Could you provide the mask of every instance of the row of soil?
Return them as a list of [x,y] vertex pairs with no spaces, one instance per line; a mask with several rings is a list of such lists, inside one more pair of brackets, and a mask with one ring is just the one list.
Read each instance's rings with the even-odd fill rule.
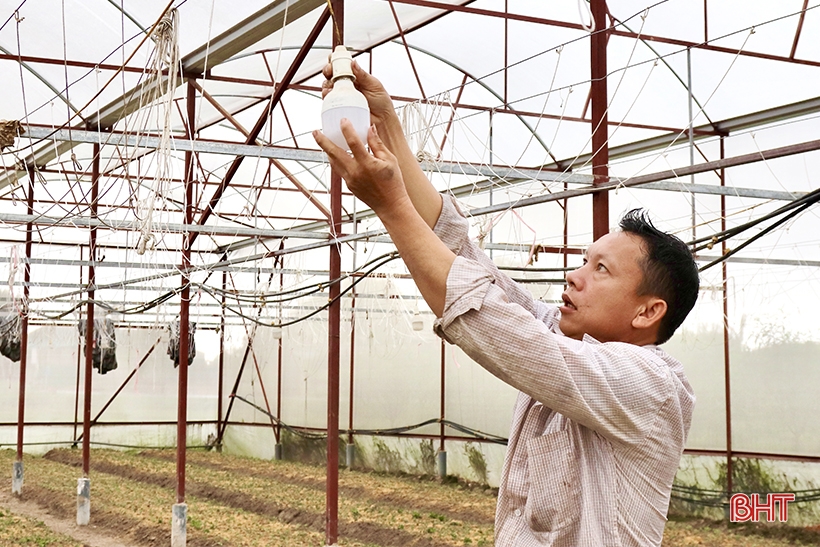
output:
[[[189,460],[186,473],[186,500],[191,511],[199,502],[209,502],[236,512],[250,514],[321,535],[324,531],[324,483],[317,480],[315,468],[298,464],[283,464],[281,474],[275,472],[281,462],[263,462],[214,454]],[[492,516],[482,524],[465,523],[435,510],[446,510],[445,504],[437,502],[420,506],[401,506],[401,502],[390,497],[389,493],[372,491],[370,496],[359,498],[348,495],[369,493],[365,487],[353,487],[343,491],[339,508],[339,535],[347,545],[404,545],[422,547],[439,547],[468,544],[490,544],[492,536]],[[91,460],[92,484],[92,508],[94,503],[94,474],[115,477],[123,481],[154,487],[170,492],[175,490],[176,473],[175,462],[165,453],[154,452],[137,455],[108,451],[95,451]],[[75,450],[56,450],[46,454],[46,460],[75,468],[81,467],[81,454]],[[189,525],[189,538],[196,536],[207,545],[208,534],[191,534]],[[258,468],[248,471],[261,463],[271,467],[267,473]],[[488,507],[494,506],[494,499],[484,495]],[[400,500],[407,501],[418,496],[404,496]],[[144,535],[135,539],[148,544]],[[299,480],[299,471],[306,475]],[[405,480],[409,485],[416,481]],[[457,511],[449,510],[451,516]]]
[[47,546],[52,547],[84,547],[81,543],[65,535],[56,533],[37,520],[20,516],[0,508],[0,545],[7,547]]

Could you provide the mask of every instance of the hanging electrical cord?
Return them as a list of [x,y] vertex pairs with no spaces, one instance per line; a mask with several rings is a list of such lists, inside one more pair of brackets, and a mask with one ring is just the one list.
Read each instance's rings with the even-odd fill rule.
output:
[[728,240],[762,223],[779,216],[783,216],[761,231],[720,257],[699,268],[699,271],[703,271],[726,260],[730,257],[760,238],[770,233],[820,201],[820,188],[804,195],[781,207],[774,211],[754,220],[709,236],[696,239],[688,243],[694,253],[707,249],[711,249],[717,244]]
[[254,317],[248,316],[226,304],[225,308],[238,316],[262,326],[273,327],[284,327],[294,325],[310,318],[325,310],[347,293],[377,269],[386,264],[400,257],[397,251],[389,254],[385,259],[376,264],[351,283],[348,287],[341,291],[339,295],[329,300],[323,305],[305,315],[289,321],[281,321],[281,317],[279,323],[269,323]]

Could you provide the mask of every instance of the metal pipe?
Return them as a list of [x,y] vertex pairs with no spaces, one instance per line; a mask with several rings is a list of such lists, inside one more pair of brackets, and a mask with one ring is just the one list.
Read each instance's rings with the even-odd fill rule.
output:
[[[607,72],[607,43],[609,30],[606,19],[607,8],[606,0],[591,0],[590,4],[595,30],[591,36],[591,91],[592,113],[591,117],[592,135],[592,170],[595,188],[609,183],[608,111]],[[609,232],[609,203],[607,191],[600,191],[593,194],[592,200],[593,228],[593,240],[596,240]]]
[[[21,326],[20,368],[19,377],[18,400],[17,445],[16,462],[22,464],[24,435],[26,380],[28,345],[28,305],[30,278],[30,262],[32,247],[32,223],[27,223],[25,251],[27,260],[24,266],[24,291],[22,308],[18,313],[22,313]],[[27,195],[27,210],[29,215],[33,215],[34,167],[29,167],[29,183]]]
[[227,278],[227,271],[222,271],[222,287],[219,344],[220,344],[218,368],[217,421],[217,448],[221,451],[221,438],[218,437],[222,427],[223,407],[224,367],[224,350],[225,328],[226,302]]
[[[77,366],[76,377],[75,394],[74,419],[73,438],[78,439],[77,430],[78,426],[79,408],[80,380],[81,374],[82,354],[83,356],[82,347],[82,342],[78,336],[77,345]],[[82,268],[79,268],[80,279],[79,282],[78,287],[82,287],[83,284],[82,279]],[[83,258],[84,249],[81,245],[80,250],[80,259],[82,262]],[[76,449],[76,444],[72,446]]]
[[440,442],[439,451],[444,453],[445,447],[445,426],[444,422],[445,418],[445,364],[446,358],[445,343],[443,339],[441,339],[440,344]]
[[353,434],[354,394],[354,374],[355,352],[355,312],[356,290],[354,286],[351,296],[351,322],[350,345],[349,372],[349,378],[348,427],[348,444],[353,444]]
[[[311,32],[306,39],[282,80],[275,89],[268,106],[259,118],[245,140],[248,145],[254,143],[267,122],[271,112],[291,82],[321,31],[329,17],[329,10],[325,9]],[[245,156],[237,156],[231,164],[219,185],[214,192],[210,200],[198,219],[197,223],[204,226],[211,213],[213,213],[226,188],[238,171]],[[191,248],[198,234],[197,232],[191,232],[188,236],[188,247]]]
[[[190,233],[182,250],[182,265],[179,324],[178,404],[176,470],[176,490],[177,504],[185,503],[187,424],[188,370],[189,364],[189,332],[190,280],[187,272],[191,264],[191,240]],[[192,151],[185,151],[185,225],[193,223],[194,156]],[[196,89],[188,79],[186,103],[187,103],[187,131],[189,139],[194,140],[196,133],[195,123],[196,117]]]
[[[327,413],[327,463],[325,529],[326,545],[331,546],[337,544],[338,534],[339,414],[340,331],[340,283],[333,283],[329,288],[328,298],[333,302],[328,309],[328,390]],[[341,236],[342,220],[342,209],[341,204],[342,182],[338,172],[331,170],[330,181],[331,194],[330,199],[332,221],[330,227],[331,238]],[[344,44],[344,26],[345,4],[344,0],[330,0],[333,16],[333,47]],[[329,255],[330,279],[337,279],[341,273],[341,262],[340,245],[331,245]]]
[[[90,433],[93,357],[93,352],[95,340],[94,317],[94,306],[96,277],[94,264],[97,259],[96,239],[97,233],[96,227],[91,227],[89,239],[88,296],[89,301],[87,305],[86,320],[85,345],[84,389],[82,464],[83,478],[89,478],[90,462]],[[96,220],[97,214],[97,205],[99,185],[100,145],[96,143],[93,146],[92,177],[91,200],[90,206],[91,218]]]
[[[728,317],[728,290],[727,261],[722,261],[723,313],[723,334],[724,356],[725,394],[726,434],[727,482],[727,492],[730,497],[733,490],[733,466],[732,443],[731,412],[730,356],[730,347]],[[720,199],[721,207],[721,231],[726,231],[726,197],[722,195]],[[725,153],[724,144],[725,139],[721,136],[720,143],[720,153],[722,159]],[[721,169],[719,173],[721,186],[725,186],[725,170]],[[725,239],[721,244],[721,252],[724,256],[727,250]]]

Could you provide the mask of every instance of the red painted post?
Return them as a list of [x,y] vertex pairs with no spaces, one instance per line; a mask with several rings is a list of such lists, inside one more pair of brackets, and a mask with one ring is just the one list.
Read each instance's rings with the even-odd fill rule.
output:
[[[94,264],[97,258],[96,240],[97,232],[96,227],[92,227],[90,231],[89,247],[88,300],[86,316],[85,350],[84,389],[83,424],[82,455],[82,466],[83,478],[89,478],[90,462],[90,446],[92,371],[93,348],[95,339],[94,332],[94,305],[96,277]],[[92,220],[97,218],[97,212],[100,154],[100,145],[95,143],[93,147],[92,176],[91,201],[90,206]]]
[[[607,9],[606,0],[591,0],[590,4],[595,28],[591,36],[591,91],[592,113],[592,169],[595,186],[608,182],[608,164],[609,160],[608,139],[608,129],[607,54],[608,27],[606,17]],[[609,232],[608,191],[594,192],[592,199],[593,217],[593,239],[596,240]]]
[[[722,268],[723,310],[723,333],[724,355],[725,390],[726,439],[727,477],[727,488],[728,496],[731,497],[733,490],[733,464],[732,441],[731,412],[730,358],[730,347],[728,317],[728,292],[727,261],[723,260],[721,264]],[[726,199],[724,194],[720,196],[721,209],[721,232],[726,231]],[[721,159],[723,159],[725,152],[724,148],[725,138],[720,137],[720,149]],[[725,186],[725,170],[721,169],[719,173],[721,186]],[[725,239],[721,244],[721,252],[724,256],[727,249]]]
[[224,373],[224,350],[225,328],[226,299],[227,277],[227,271],[223,269],[222,276],[222,288],[221,305],[220,328],[220,337],[219,342],[220,346],[218,368],[218,386],[217,409],[217,434],[216,447],[218,451],[221,451],[222,446],[220,433],[222,429],[223,407]]
[[[30,275],[30,263],[32,247],[32,223],[28,221],[26,231],[24,275],[23,299],[21,326],[20,370],[19,375],[18,406],[17,437],[17,447],[15,471],[13,489],[15,493],[21,494],[23,469],[22,468],[24,434],[25,412],[25,402],[27,359],[28,325],[28,306]],[[27,195],[27,212],[30,219],[33,215],[34,166],[29,171],[29,183]],[[20,487],[15,490],[14,486]]]
[[[329,288],[329,298],[332,302],[328,310],[328,391],[327,414],[327,468],[326,491],[326,545],[331,546],[337,544],[338,534],[338,486],[339,464],[338,460],[339,442],[339,386],[340,364],[340,283],[333,283]],[[332,220],[330,228],[330,237],[338,237],[341,233],[341,196],[342,190],[341,177],[334,169],[331,173],[330,195]],[[333,47],[344,44],[344,0],[331,0],[333,20]],[[333,280],[341,277],[341,258],[339,245],[330,245],[329,279]]]
[[[188,237],[183,237],[182,262],[182,288],[180,298],[179,342],[178,389],[178,417],[177,422],[176,485],[177,504],[185,503],[185,499],[187,427],[187,417],[189,334],[190,283],[188,271],[191,264],[190,259],[192,240]],[[189,225],[193,223],[193,189],[194,161],[193,152],[185,151],[185,203],[184,224]],[[193,140],[195,136],[195,105],[196,91],[193,84],[189,79],[186,99],[188,124],[187,135],[189,139]]]

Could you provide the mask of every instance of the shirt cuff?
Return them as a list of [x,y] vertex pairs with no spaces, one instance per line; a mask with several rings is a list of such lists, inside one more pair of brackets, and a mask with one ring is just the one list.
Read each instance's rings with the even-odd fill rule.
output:
[[469,223],[458,207],[453,197],[448,195],[442,195],[442,209],[440,215],[434,228],[434,232],[445,245],[456,255],[460,254],[461,249],[465,242],[468,241]]
[[480,309],[484,301],[488,288],[494,281],[490,272],[476,262],[457,255],[451,267],[447,278],[445,304],[444,310],[441,318],[436,319],[433,326],[435,333],[449,343],[454,343],[446,334],[446,330],[454,320],[468,311]]

